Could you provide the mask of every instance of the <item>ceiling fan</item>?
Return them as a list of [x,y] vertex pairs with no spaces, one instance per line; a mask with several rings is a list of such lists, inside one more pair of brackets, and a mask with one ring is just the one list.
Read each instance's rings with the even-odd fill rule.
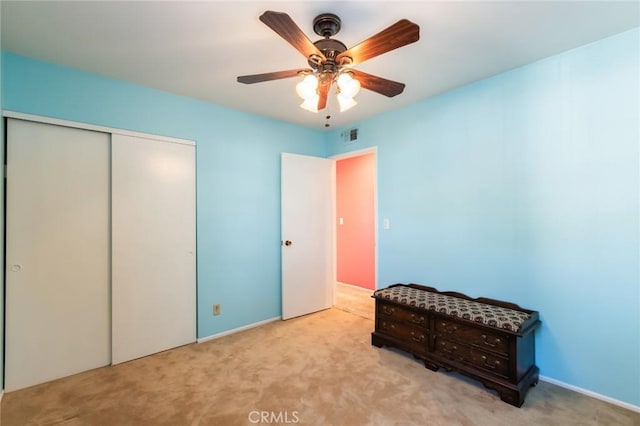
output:
[[329,13],[320,14],[313,21],[314,32],[323,38],[314,42],[309,39],[286,13],[267,11],[261,15],[259,19],[305,56],[310,67],[237,77],[237,82],[250,84],[299,76],[305,77],[296,86],[297,93],[304,100],[300,107],[313,112],[324,109],[327,103],[327,98],[331,87],[335,82],[338,87],[337,96],[341,111],[345,111],[356,104],[354,97],[361,87],[389,97],[395,96],[403,92],[405,84],[355,70],[353,66],[375,57],[419,40],[419,26],[405,19],[401,20],[349,49],[340,41],[331,37],[338,33],[341,27],[341,20],[337,15]]

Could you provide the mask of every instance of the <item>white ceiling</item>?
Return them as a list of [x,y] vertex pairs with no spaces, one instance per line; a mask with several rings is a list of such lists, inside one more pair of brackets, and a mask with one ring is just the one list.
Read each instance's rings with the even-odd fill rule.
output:
[[[636,1],[466,1],[261,1],[135,1],[131,2],[109,1],[13,1],[1,0],[1,39],[3,50],[159,89],[317,129],[323,129],[328,113],[332,127],[347,125],[377,114],[411,104],[434,95],[635,27],[640,26],[640,3]],[[329,99],[328,109],[314,114],[301,109],[294,89],[297,78],[247,85],[236,83],[236,76],[307,67],[306,59],[258,19],[265,9],[288,13],[313,42],[318,38],[312,31],[313,18],[323,12],[336,13],[342,20],[342,29],[335,37],[350,47],[405,17],[420,26],[420,41],[359,64],[357,69],[406,84],[405,92],[393,99],[363,89],[357,97],[359,105],[341,114],[332,95]]]

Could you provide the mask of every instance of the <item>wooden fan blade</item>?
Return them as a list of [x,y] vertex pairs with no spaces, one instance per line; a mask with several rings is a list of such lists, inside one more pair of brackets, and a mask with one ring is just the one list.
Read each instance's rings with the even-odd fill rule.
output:
[[326,108],[327,101],[329,90],[330,92],[331,84],[331,79],[324,84],[320,84],[318,88],[319,98],[317,110],[321,110],[325,108]]
[[268,73],[251,75],[241,76],[237,77],[237,81],[241,83],[250,84],[274,80],[288,78],[298,76],[302,72],[312,72],[312,69],[291,69],[293,70],[288,70]]
[[279,12],[270,11],[266,11],[259,18],[262,22],[268,26],[307,58],[312,55],[316,55],[324,61],[326,59],[322,52],[317,48],[287,14]]
[[348,70],[353,74],[354,78],[360,82],[361,87],[378,93],[388,97],[393,97],[403,92],[405,84],[390,80],[363,72],[352,69]]
[[358,64],[377,56],[419,40],[419,26],[406,19],[402,19],[384,30],[374,35],[355,46],[343,52],[337,56],[336,61],[339,64],[342,58],[349,57],[352,59],[352,64]]

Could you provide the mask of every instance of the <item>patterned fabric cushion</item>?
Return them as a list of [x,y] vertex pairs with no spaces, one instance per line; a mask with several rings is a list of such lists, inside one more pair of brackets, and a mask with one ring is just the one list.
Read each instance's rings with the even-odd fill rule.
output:
[[405,286],[397,286],[374,291],[374,298],[386,299],[407,305],[434,311],[456,317],[485,324],[494,327],[517,332],[525,321],[529,319],[530,315],[524,312],[445,295]]

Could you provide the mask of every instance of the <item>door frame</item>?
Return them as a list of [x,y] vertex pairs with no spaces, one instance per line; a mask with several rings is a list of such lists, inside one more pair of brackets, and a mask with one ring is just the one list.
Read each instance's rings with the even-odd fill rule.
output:
[[192,140],[178,138],[134,131],[126,130],[112,127],[96,125],[68,120],[61,119],[7,110],[2,110],[2,117],[19,119],[27,121],[33,121],[45,124],[49,124],[86,130],[90,130],[105,133],[144,138],[149,138],[160,141],[184,144],[189,145],[197,145],[196,141]]
[[[374,215],[374,273],[375,277],[374,284],[374,289],[378,289],[378,224],[379,217],[378,212],[378,151],[377,146],[375,146],[339,154],[327,157],[337,163],[337,161],[369,154],[374,154],[373,192],[374,206],[373,205]],[[334,306],[336,301],[337,271],[338,266],[337,251],[337,227],[334,222],[333,233],[334,231],[334,263],[335,267],[334,286]],[[333,190],[333,197],[337,198],[337,178]],[[336,203],[334,214],[334,221],[337,211],[337,205]]]

